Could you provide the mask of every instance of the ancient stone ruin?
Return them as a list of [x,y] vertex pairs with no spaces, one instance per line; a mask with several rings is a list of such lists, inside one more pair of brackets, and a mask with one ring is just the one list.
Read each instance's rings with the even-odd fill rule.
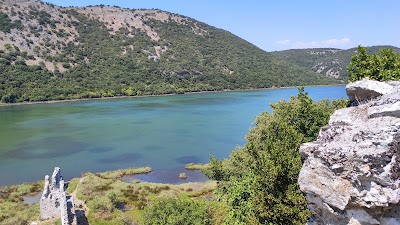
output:
[[61,225],[72,225],[76,221],[75,214],[74,205],[71,197],[66,195],[65,186],[64,181],[60,173],[60,167],[55,167],[54,171],[51,178],[51,184],[48,175],[45,176],[45,181],[44,190],[41,197],[40,202],[40,213],[42,219],[52,219],[61,218]]
[[304,162],[299,177],[299,183],[301,190],[305,192],[309,207],[315,214],[307,224],[312,225],[400,225],[400,82],[381,82],[366,79],[347,85],[346,90],[351,102],[351,107],[337,110],[331,117],[328,125],[322,128],[316,141],[303,144],[299,149]]

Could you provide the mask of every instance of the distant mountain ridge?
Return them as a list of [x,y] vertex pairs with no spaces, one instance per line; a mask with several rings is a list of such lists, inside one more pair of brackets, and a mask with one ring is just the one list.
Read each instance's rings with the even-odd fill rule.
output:
[[[311,48],[307,49],[295,49],[280,51],[271,52],[274,56],[287,61],[308,69],[316,73],[320,74],[340,80],[344,82],[347,82],[349,74],[346,68],[350,61],[352,56],[357,53],[357,48],[344,49],[328,48]],[[392,46],[386,45],[388,46],[372,46],[367,48],[369,54],[378,53],[381,49],[392,48],[395,52],[400,53],[400,48]]]

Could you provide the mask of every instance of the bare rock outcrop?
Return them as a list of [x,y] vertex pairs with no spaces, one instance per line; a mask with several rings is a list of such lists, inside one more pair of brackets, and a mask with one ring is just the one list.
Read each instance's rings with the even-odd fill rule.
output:
[[369,78],[364,78],[363,80],[348,84],[346,87],[346,91],[349,98],[351,102],[365,103],[367,101],[371,100],[375,98],[391,92],[394,87],[392,85],[382,82],[371,80],[367,79]]
[[317,225],[333,224],[338,225],[400,225],[400,82],[380,82],[364,79],[364,80],[347,85],[346,89],[350,99],[357,102],[356,106],[337,110],[331,117],[328,125],[322,128],[316,141],[303,144],[299,149],[304,162],[299,177],[300,188],[306,195],[309,207],[315,214],[308,224]]

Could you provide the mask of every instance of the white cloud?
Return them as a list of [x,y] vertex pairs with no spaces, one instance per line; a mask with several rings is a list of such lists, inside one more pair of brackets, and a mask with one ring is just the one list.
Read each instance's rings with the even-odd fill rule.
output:
[[275,44],[282,45],[290,45],[291,48],[329,48],[327,47],[336,48],[346,48],[351,47],[351,42],[350,38],[344,38],[338,39],[335,38],[331,39],[319,41],[306,42],[300,41],[280,40],[276,41]]
[[285,40],[279,40],[275,42],[276,44],[281,45],[287,45],[291,43],[291,41],[287,39]]

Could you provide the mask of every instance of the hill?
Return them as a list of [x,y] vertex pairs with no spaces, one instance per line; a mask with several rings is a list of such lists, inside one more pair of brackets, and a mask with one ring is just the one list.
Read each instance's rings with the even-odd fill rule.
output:
[[[352,56],[357,53],[357,48],[352,48],[344,50],[340,49],[330,48],[311,48],[309,49],[294,49],[281,51],[271,52],[273,56],[274,56],[310,70],[316,73],[328,76],[344,82],[347,82],[349,74],[346,68],[350,61]],[[392,48],[395,52],[400,53],[400,48],[392,46],[374,46],[370,47],[366,47],[369,54],[373,54],[378,53],[381,49]]]
[[40,1],[24,0],[0,0],[0,99],[4,102],[38,101],[119,96],[146,95],[232,89],[262,88],[287,86],[338,83],[333,79],[317,74],[307,69],[278,58],[262,50],[242,39],[230,33],[187,17],[159,10],[128,9],[101,5],[81,8],[72,7],[64,8]]

